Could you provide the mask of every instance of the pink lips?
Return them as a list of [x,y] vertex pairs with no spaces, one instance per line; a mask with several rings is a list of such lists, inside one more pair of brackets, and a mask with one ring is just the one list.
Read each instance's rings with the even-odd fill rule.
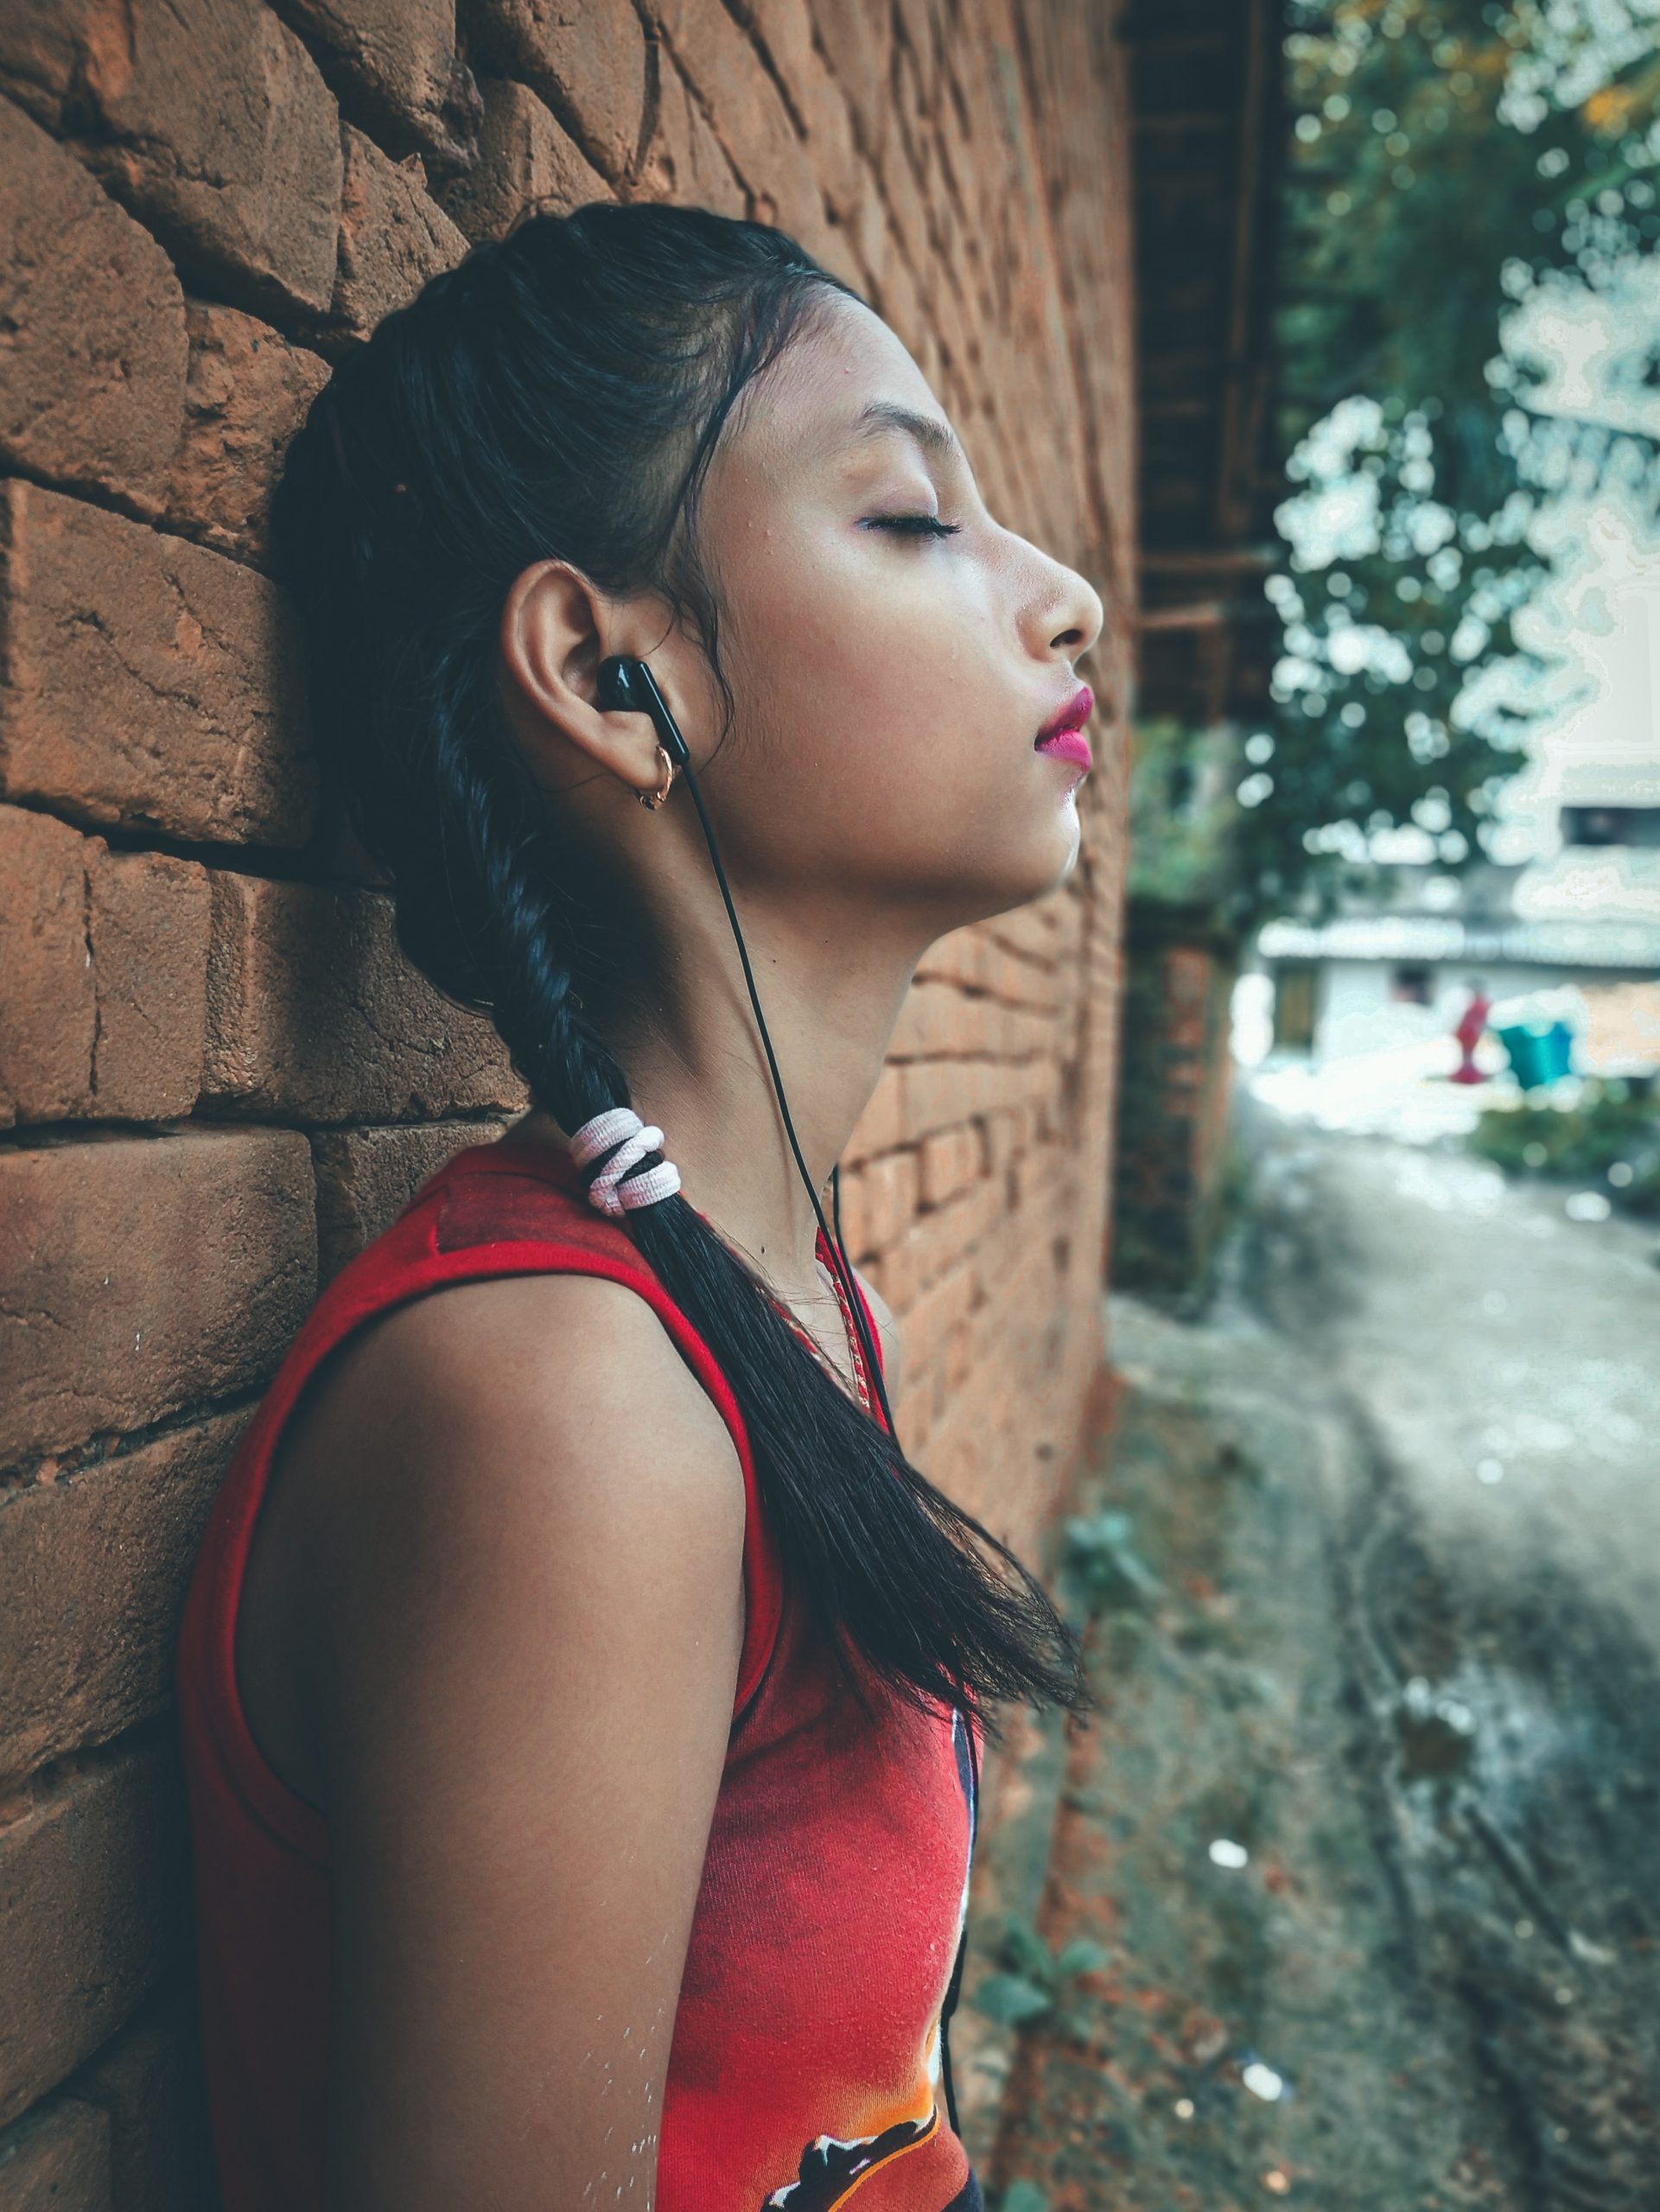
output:
[[1053,757],[1073,762],[1088,770],[1093,766],[1092,751],[1081,727],[1095,704],[1091,689],[1085,683],[1052,720],[1036,743],[1035,749]]

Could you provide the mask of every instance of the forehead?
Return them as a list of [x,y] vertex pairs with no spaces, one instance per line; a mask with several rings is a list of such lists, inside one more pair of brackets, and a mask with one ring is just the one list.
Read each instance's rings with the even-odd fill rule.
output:
[[775,481],[844,472],[865,458],[910,444],[938,461],[964,458],[954,430],[914,359],[890,327],[873,311],[839,295],[830,295],[782,354],[747,390],[739,443],[747,462]]

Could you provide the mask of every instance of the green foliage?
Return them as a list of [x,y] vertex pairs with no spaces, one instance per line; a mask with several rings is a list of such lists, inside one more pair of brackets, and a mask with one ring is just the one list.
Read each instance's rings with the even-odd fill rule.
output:
[[1129,888],[1131,896],[1168,905],[1199,904],[1224,910],[1237,899],[1239,855],[1237,833],[1241,813],[1234,791],[1243,768],[1238,738],[1225,727],[1198,731],[1169,716],[1137,721],[1131,750]]
[[1001,2195],[995,2212],[1048,2212],[1049,2201],[1047,2196],[1037,2184],[1024,2179],[1016,2179],[1009,2183]]
[[1469,1140],[1472,1149],[1511,1172],[1600,1183],[1612,1200],[1643,1215],[1660,1215],[1660,1103],[1649,1087],[1614,1079],[1587,1079],[1568,1089],[1563,1103],[1526,1103],[1512,1108],[1490,1108],[1483,1111]]
[[1645,324],[1577,416],[1527,349],[1522,306],[1550,287],[1583,301],[1619,296],[1660,238],[1660,48],[1653,0],[1293,0],[1286,60],[1293,130],[1279,276],[1280,438],[1297,492],[1280,517],[1298,560],[1268,583],[1285,632],[1269,714],[1249,732],[1231,868],[1216,901],[1242,927],[1277,912],[1320,911],[1373,865],[1377,836],[1412,825],[1449,870],[1479,857],[1495,796],[1534,720],[1493,676],[1539,674],[1546,664],[1517,646],[1515,619],[1550,575],[1529,532],[1556,496],[1618,480],[1650,512],[1660,499],[1660,447],[1637,428],[1660,372],[1660,330]]
[[1090,1517],[1071,1516],[1065,1522],[1061,1573],[1080,1592],[1091,1613],[1131,1607],[1151,1608],[1164,1593],[1164,1586],[1135,1548],[1131,1517],[1122,1511],[1105,1510]]
[[1004,1920],[1000,1948],[1002,1972],[986,1976],[974,1989],[975,2007],[1004,2024],[1020,2028],[1039,2019],[1049,2020],[1080,2040],[1088,2038],[1089,2023],[1069,2007],[1073,1985],[1079,1977],[1099,1970],[1110,1963],[1110,1953],[1087,1938],[1073,1938],[1053,1952],[1030,1923],[1011,1913]]

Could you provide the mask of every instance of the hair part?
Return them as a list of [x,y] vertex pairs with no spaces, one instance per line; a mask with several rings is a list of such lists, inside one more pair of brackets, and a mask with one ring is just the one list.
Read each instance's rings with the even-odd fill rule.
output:
[[[321,752],[364,848],[391,880],[401,950],[443,995],[491,1018],[533,1096],[568,1131],[632,1097],[597,1016],[625,993],[643,950],[603,868],[537,791],[509,734],[499,688],[499,613],[513,579],[540,559],[562,557],[609,594],[656,594],[700,641],[731,726],[735,702],[718,657],[720,599],[696,549],[698,498],[723,428],[751,383],[838,293],[868,305],[784,232],[696,207],[594,202],[563,215],[535,212],[435,278],[338,366],[289,449],[271,515],[281,572],[302,605],[310,704]],[[1092,1707],[1077,1636],[1015,1554],[933,1486],[801,1343],[759,1275],[680,1194],[621,1217],[642,1256],[707,1343],[734,1389],[751,1440],[761,1497],[791,1586],[813,1610],[855,1695],[865,1669],[912,1701],[970,1707],[996,1738],[995,1701]]]

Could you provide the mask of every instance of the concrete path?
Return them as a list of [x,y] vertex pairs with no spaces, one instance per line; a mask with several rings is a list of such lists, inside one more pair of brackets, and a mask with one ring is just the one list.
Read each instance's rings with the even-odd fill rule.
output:
[[967,2000],[1028,2012],[986,2173],[990,2203],[1011,2212],[1224,2212],[1284,2198],[1335,2212],[1657,2212],[1660,2200],[1660,1289],[1652,1230],[1572,1217],[1564,1191],[1510,1186],[1455,1151],[1324,1132],[1258,1112],[1251,1128],[1256,1198],[1205,1317],[1184,1322],[1116,1299],[1110,1320],[1124,1395],[1083,1505],[1096,1560],[1089,1643],[1100,1713],[1072,1728],[1051,1879],[1030,1923],[978,1930]]

